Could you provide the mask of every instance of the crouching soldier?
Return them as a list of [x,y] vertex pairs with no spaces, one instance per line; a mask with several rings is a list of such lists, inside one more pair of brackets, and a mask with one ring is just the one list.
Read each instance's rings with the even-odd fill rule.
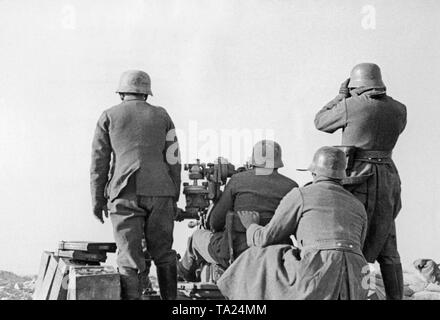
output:
[[365,206],[368,217],[368,230],[363,252],[369,263],[379,262],[384,283],[387,299],[403,299],[403,276],[400,258],[397,248],[395,220],[401,208],[401,184],[399,175],[391,156],[399,136],[405,128],[407,120],[406,106],[386,95],[386,89],[382,80],[380,68],[376,65],[371,63],[362,63],[353,68],[350,78],[342,84],[339,95],[318,112],[315,119],[316,128],[330,134],[342,128],[342,145],[349,146],[353,150],[349,167],[349,177],[346,182],[346,186]]
[[118,249],[117,263],[121,279],[121,295],[123,299],[140,299],[140,278],[146,269],[146,262],[142,247],[142,239],[146,239],[146,246],[156,266],[161,299],[176,299],[177,289],[176,252],[172,250],[173,238],[174,216],[179,193],[181,165],[179,159],[177,140],[174,133],[174,125],[165,108],[152,106],[146,101],[151,92],[150,77],[145,72],[134,70],[122,74],[118,91],[123,102],[103,112],[97,124],[92,149],[91,182],[93,213],[102,222],[108,206]]
[[231,225],[226,225],[228,213],[244,210],[259,210],[261,218],[260,222],[263,226],[269,222],[282,198],[293,188],[298,187],[297,183],[279,173],[278,169],[282,167],[281,148],[278,143],[268,140],[259,141],[254,147],[252,155],[252,169],[233,175],[227,184],[220,199],[211,212],[208,219],[211,230],[196,230],[189,239],[187,250],[182,258],[178,263],[178,271],[180,276],[188,281],[197,281],[195,272],[201,261],[219,265],[224,268],[228,267],[231,257],[231,250],[233,251],[232,258],[235,258],[248,248],[246,241],[246,231],[235,213],[231,215],[232,219]]
[[[218,286],[224,296],[230,299],[289,299],[366,299],[369,289],[362,286],[368,273],[368,265],[361,251],[367,228],[367,219],[364,207],[351,193],[343,188],[341,182],[345,175],[346,156],[341,150],[331,147],[322,147],[316,153],[309,169],[313,176],[313,183],[303,187],[293,189],[283,198],[270,222],[265,227],[258,225],[259,216],[258,212],[238,212],[239,217],[246,228],[247,243],[251,247],[238,258],[226,271],[219,280]],[[293,235],[297,239],[299,249],[290,245],[280,244]]]

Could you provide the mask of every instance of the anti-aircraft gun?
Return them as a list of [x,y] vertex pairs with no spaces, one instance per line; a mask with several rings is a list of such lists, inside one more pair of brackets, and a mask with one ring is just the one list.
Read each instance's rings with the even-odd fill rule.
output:
[[196,163],[184,165],[184,170],[188,172],[188,177],[193,183],[183,183],[183,192],[186,202],[185,210],[179,209],[174,220],[181,221],[185,219],[191,219],[196,221],[190,221],[188,225],[191,228],[197,226],[200,228],[208,229],[207,222],[207,218],[210,210],[220,198],[222,193],[222,187],[226,184],[228,179],[235,173],[247,170],[250,166],[246,165],[235,170],[235,166],[222,157],[218,157],[213,163],[201,163],[199,159],[196,160]]

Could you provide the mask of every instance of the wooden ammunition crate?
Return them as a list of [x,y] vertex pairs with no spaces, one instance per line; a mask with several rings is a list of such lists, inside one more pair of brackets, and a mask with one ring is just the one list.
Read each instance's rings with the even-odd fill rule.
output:
[[107,266],[71,266],[69,273],[69,280],[67,296],[67,300],[120,300],[120,275],[113,267]]

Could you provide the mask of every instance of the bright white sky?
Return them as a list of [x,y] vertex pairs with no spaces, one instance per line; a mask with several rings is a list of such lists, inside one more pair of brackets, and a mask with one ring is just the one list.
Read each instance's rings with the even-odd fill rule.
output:
[[[89,173],[91,141],[96,121],[103,110],[119,102],[115,91],[120,73],[131,68],[143,69],[152,76],[154,96],[150,102],[167,108],[181,134],[183,158],[190,161],[200,154],[207,141],[217,141],[224,130],[247,130],[256,136],[263,131],[272,133],[283,148],[286,167],[281,171],[302,184],[308,181],[308,174],[296,172],[295,168],[307,166],[318,146],[340,144],[340,134],[330,135],[316,131],[313,124],[314,114],[336,94],[340,83],[348,77],[351,69],[356,63],[370,61],[380,64],[390,95],[408,106],[408,125],[395,150],[394,157],[403,181],[403,209],[397,220],[400,252],[405,263],[421,257],[440,259],[439,238],[440,220],[437,202],[440,197],[439,145],[440,135],[439,116],[440,94],[437,88],[440,77],[439,1],[372,1],[337,0],[333,1],[232,0],[224,1],[191,0],[119,1],[23,1],[2,0],[0,4],[0,89],[0,177],[0,268],[20,273],[37,273],[41,251],[56,248],[58,240],[112,241],[111,224],[98,224],[92,215],[89,194]],[[185,222],[176,225],[175,248],[180,252],[184,250],[189,232]],[[239,162],[251,151],[249,143],[236,153],[225,149],[223,155]]]

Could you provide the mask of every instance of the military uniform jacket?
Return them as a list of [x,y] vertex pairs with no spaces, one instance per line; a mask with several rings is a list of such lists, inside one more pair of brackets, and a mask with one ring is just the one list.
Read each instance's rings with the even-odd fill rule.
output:
[[[251,247],[246,251],[230,266],[219,280],[218,285],[222,293],[231,299],[285,299],[289,300],[300,299],[365,299],[368,289],[362,287],[362,281],[367,272],[368,265],[361,252],[367,226],[367,219],[364,207],[353,195],[336,182],[324,178],[308,186],[293,189],[281,201],[271,221],[264,227],[253,224],[247,229],[247,242]],[[301,248],[281,244],[285,238],[294,235]]]
[[363,88],[362,89],[352,90],[352,96],[346,99],[339,96],[330,102],[321,110],[317,114],[315,118],[315,125],[317,129],[325,132],[332,133],[339,129],[342,129],[342,145],[347,146],[354,146],[364,150],[385,151],[392,151],[396,143],[399,136],[405,128],[407,119],[406,107],[401,103],[386,95],[386,93],[383,89]]
[[127,184],[129,178],[134,176],[136,184],[136,194],[146,196],[171,196],[177,200],[180,192],[181,172],[180,156],[173,122],[164,108],[153,106],[142,100],[134,99],[125,101],[103,112],[97,124],[92,146],[91,183],[91,188],[93,205],[102,205],[107,199],[111,201],[117,197],[121,191]]

